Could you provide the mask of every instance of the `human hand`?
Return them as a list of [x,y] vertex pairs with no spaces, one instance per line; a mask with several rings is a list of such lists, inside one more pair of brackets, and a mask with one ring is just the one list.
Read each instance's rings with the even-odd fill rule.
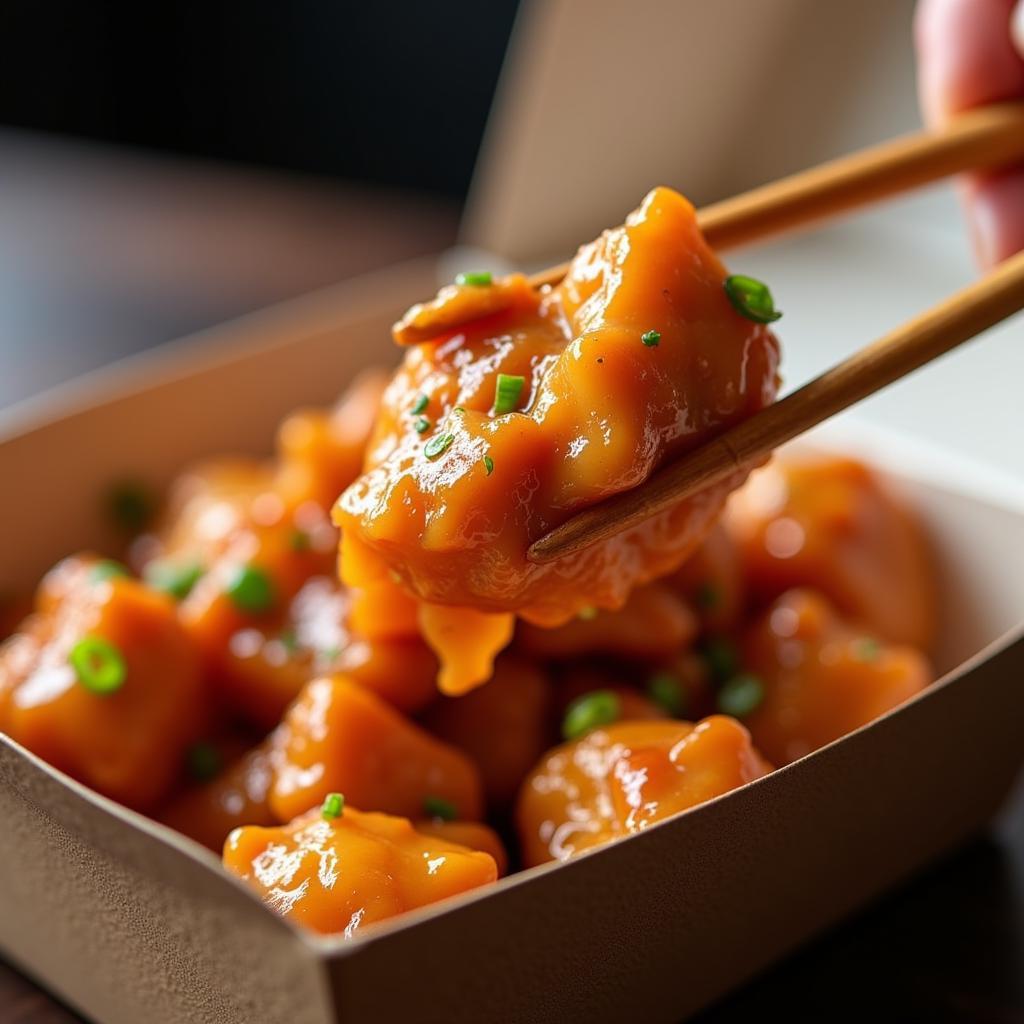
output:
[[[915,21],[915,38],[918,63],[918,90],[923,114],[928,124],[937,125],[966,109],[1013,98],[1024,98],[1024,0],[919,0]],[[979,262],[988,267],[1024,247],[1024,166],[965,176],[960,186]]]

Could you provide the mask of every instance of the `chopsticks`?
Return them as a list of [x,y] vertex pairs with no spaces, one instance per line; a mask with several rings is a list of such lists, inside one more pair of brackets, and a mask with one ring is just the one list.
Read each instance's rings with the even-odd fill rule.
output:
[[[961,172],[1002,167],[1024,157],[1024,103],[1011,101],[963,113],[942,130],[914,133],[847,155],[698,210],[698,222],[709,244],[718,251],[794,229]],[[567,273],[568,262],[534,274],[529,280],[534,287],[557,284]]]
[[[582,511],[532,544],[527,554],[531,562],[544,563],[570,555],[646,520],[702,489],[722,481],[740,469],[758,464],[776,447],[984,331],[1024,307],[1024,253],[1018,253],[982,278],[861,350],[807,384],[696,450],[665,466],[639,486]],[[1001,165],[1024,156],[1024,104],[1007,104],[962,116],[945,132],[911,136],[833,162],[705,209],[700,224],[709,224],[712,244],[720,247],[777,232],[957,172]],[[551,268],[544,284],[559,279],[565,268]]]

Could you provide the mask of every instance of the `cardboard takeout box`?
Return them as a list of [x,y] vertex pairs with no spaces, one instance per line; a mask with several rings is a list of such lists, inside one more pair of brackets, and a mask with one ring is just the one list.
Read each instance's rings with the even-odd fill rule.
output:
[[[566,865],[536,868],[478,892],[384,923],[351,942],[302,934],[267,909],[199,846],[90,792],[0,735],[0,951],[83,1013],[106,1024],[193,1022],[291,1024],[408,1020],[441,1022],[679,1020],[981,828],[1002,801],[1024,754],[1024,579],[1007,556],[1024,548],[1024,499],[945,463],[932,473],[918,450],[888,439],[882,460],[929,521],[943,564],[944,636],[938,684],[896,712],[762,780]],[[214,453],[267,451],[275,423],[295,405],[329,402],[362,364],[394,359],[386,328],[404,304],[434,290],[433,265],[421,263],[382,273],[223,328],[216,344],[181,344],[66,388],[0,419],[0,476],[4,490],[0,588],[27,588],[61,555],[83,547],[114,549],[100,513],[100,496],[111,480],[124,475],[164,484],[190,459]]]

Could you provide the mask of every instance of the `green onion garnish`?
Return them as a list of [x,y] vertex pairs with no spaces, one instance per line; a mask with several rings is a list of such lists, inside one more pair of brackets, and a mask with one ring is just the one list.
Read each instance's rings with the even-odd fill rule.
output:
[[596,606],[582,606],[577,613],[577,617],[581,620],[590,621],[596,618],[598,614],[598,610]]
[[488,271],[477,271],[460,273],[455,277],[456,284],[462,286],[485,287],[492,284],[492,273]]
[[341,655],[341,647],[337,645],[334,645],[324,648],[319,651],[319,655],[322,660],[329,663],[334,662]]
[[464,415],[466,411],[465,407],[461,406],[455,406],[452,411],[453,414]]
[[95,583],[104,582],[114,578],[125,578],[130,577],[130,572],[125,566],[115,560],[105,559],[95,563],[92,567],[89,574],[90,582]]
[[92,693],[103,696],[109,695],[120,689],[124,684],[126,676],[126,665],[122,655],[118,648],[108,641],[98,636],[86,636],[72,647],[68,659],[80,683]]
[[424,454],[428,460],[434,460],[444,453],[451,445],[454,441],[454,435],[450,433],[436,435],[429,440],[424,447]]
[[282,630],[279,634],[277,639],[288,654],[295,654],[299,647],[298,637],[295,629],[290,627]]
[[726,639],[719,637],[711,637],[705,643],[702,650],[703,656],[713,678],[718,682],[724,682],[735,674],[739,666],[739,657],[735,646]]
[[326,797],[323,802],[321,809],[321,815],[324,820],[333,820],[342,816],[344,811],[345,799],[343,794],[336,792],[331,792]]
[[289,534],[289,548],[294,552],[298,553],[308,551],[311,545],[310,536],[306,531],[296,528]]
[[573,701],[567,709],[562,725],[562,734],[566,740],[575,740],[601,726],[611,724],[619,719],[621,712],[621,702],[616,693],[610,690],[597,690],[584,695]]
[[106,503],[111,516],[119,527],[126,532],[133,534],[140,532],[152,519],[155,509],[155,503],[149,490],[143,484],[133,481],[122,481],[112,486],[107,494]]
[[771,293],[767,286],[754,278],[742,275],[731,275],[725,279],[724,288],[727,296],[733,306],[739,314],[755,322],[764,324],[776,321],[783,315],[780,311],[776,311]]
[[765,695],[763,682],[755,676],[748,674],[741,674],[734,677],[722,686],[717,695],[717,708],[723,713],[738,718],[743,718],[754,712],[761,704]]
[[249,613],[258,613],[266,611],[273,605],[275,598],[273,582],[263,570],[251,565],[243,565],[237,567],[231,574],[225,588],[226,594],[238,610]]
[[413,426],[416,432],[420,434],[424,433],[430,429],[431,425],[430,421],[426,417],[420,416],[415,419]]
[[163,560],[157,560],[148,564],[143,571],[144,580],[153,588],[168,594],[179,601],[184,600],[204,573],[203,566],[193,562],[179,563]]
[[651,700],[662,708],[673,718],[682,718],[686,712],[687,694],[679,678],[670,672],[660,672],[652,676],[647,682],[647,693]]
[[645,332],[641,337],[642,344],[648,347],[657,347],[660,341],[661,336],[660,332],[653,330]]
[[499,373],[497,377],[493,413],[497,416],[515,411],[518,406],[521,393],[525,384],[525,377],[518,375],[510,375]]
[[699,609],[706,611],[712,610],[719,606],[722,596],[718,588],[713,583],[705,582],[700,585],[695,594],[695,601]]
[[458,810],[454,803],[437,796],[428,796],[424,799],[423,806],[424,812],[427,817],[447,822],[453,821],[458,818]]
[[420,393],[417,397],[411,409],[411,414],[415,416],[424,412],[429,404],[429,399],[426,394]]
[[489,476],[493,473],[494,465],[493,459],[488,455],[483,456],[483,462],[485,469],[486,475]]
[[877,639],[870,637],[863,637],[856,641],[854,645],[854,656],[857,660],[865,662],[871,662],[877,660],[881,650],[881,646]]
[[191,778],[200,782],[210,781],[219,773],[223,765],[221,754],[215,746],[208,742],[198,742],[188,749],[186,753],[186,770]]

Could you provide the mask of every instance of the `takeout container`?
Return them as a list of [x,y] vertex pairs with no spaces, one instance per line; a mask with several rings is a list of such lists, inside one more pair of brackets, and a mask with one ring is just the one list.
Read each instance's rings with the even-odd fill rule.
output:
[[[481,891],[387,922],[351,942],[302,934],[266,908],[198,845],[87,790],[0,736],[0,951],[80,1011],[105,1024],[184,1022],[318,1024],[400,1020],[445,1022],[679,1020],[889,888],[984,825],[1008,791],[1024,753],[1024,578],[1024,499],[1020,492],[890,437],[866,447],[926,516],[942,560],[944,622],[939,684],[886,717],[762,780],[568,864],[533,869]],[[28,588],[59,556],[87,546],[116,551],[100,511],[101,495],[112,479],[137,476],[162,486],[189,460],[211,453],[268,451],[274,424],[295,405],[328,402],[362,364],[395,359],[386,328],[405,303],[433,291],[434,267],[420,262],[360,280],[220,329],[201,346],[188,342],[133,360],[0,417],[0,478],[4,483],[0,589]]]

